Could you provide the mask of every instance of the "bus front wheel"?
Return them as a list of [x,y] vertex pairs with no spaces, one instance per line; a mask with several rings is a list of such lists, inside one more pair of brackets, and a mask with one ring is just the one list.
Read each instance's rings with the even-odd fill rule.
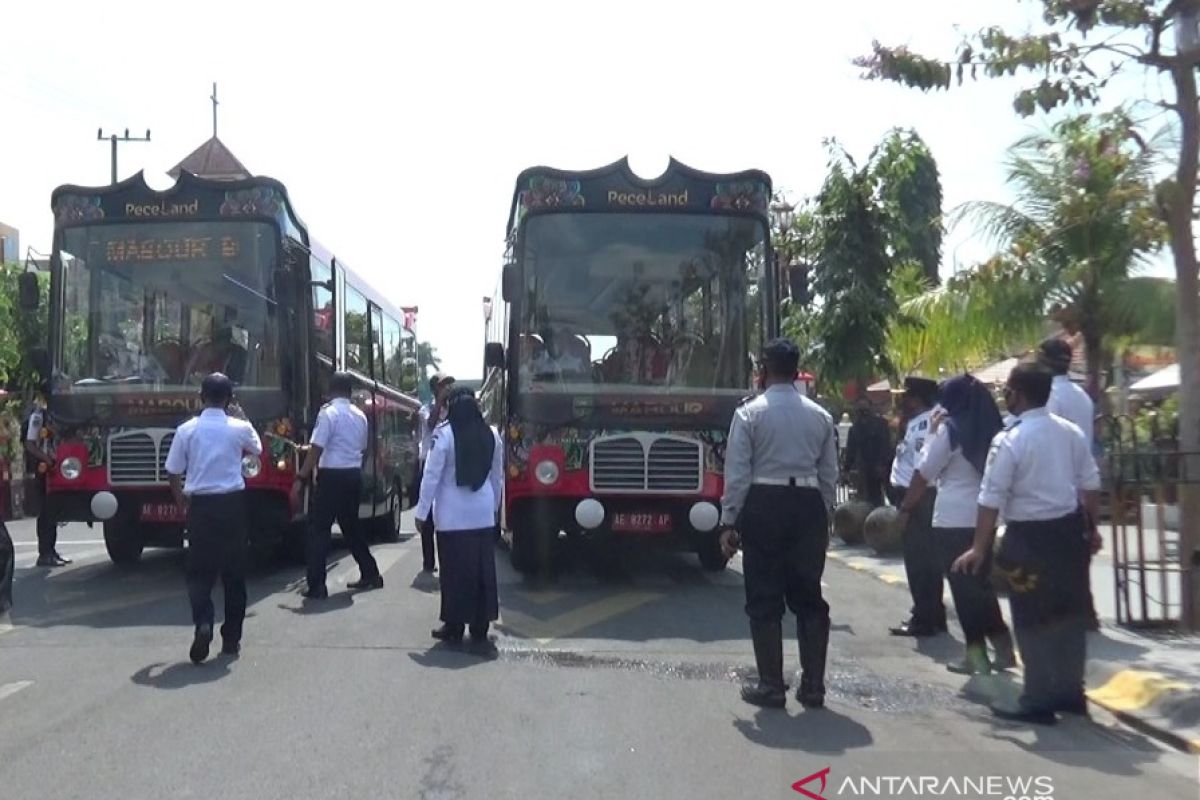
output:
[[103,532],[106,549],[113,563],[119,565],[131,565],[139,561],[146,543],[144,533],[139,525],[124,515],[120,515],[103,523]]

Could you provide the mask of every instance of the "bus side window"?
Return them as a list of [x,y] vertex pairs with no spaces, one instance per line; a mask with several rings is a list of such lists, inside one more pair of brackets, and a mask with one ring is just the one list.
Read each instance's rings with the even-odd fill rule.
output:
[[368,303],[366,297],[347,283],[345,291],[345,311],[344,323],[346,344],[345,345],[345,362],[348,369],[352,369],[364,375],[369,375],[370,343],[368,324]]
[[334,304],[332,291],[324,285],[316,285],[319,283],[328,283],[332,277],[332,270],[314,256],[310,258],[310,272],[312,281],[313,327],[316,353],[334,359]]

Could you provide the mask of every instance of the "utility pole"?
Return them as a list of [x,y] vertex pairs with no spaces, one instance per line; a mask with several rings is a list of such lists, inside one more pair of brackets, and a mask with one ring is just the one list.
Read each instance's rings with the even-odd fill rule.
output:
[[103,133],[103,129],[101,127],[98,131],[98,140],[103,141],[108,138],[111,143],[111,183],[115,185],[118,181],[118,142],[150,142],[150,131],[148,128],[144,137],[130,137],[129,129],[125,129],[123,136],[119,136],[114,133],[107,137]]
[[213,139],[217,138],[217,123],[218,107],[219,103],[217,97],[217,85],[215,81],[213,84],[213,91],[210,98],[213,108]]

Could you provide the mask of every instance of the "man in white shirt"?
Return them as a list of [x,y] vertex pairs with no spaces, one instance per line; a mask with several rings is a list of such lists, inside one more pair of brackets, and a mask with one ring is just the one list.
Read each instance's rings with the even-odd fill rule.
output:
[[307,588],[303,595],[307,599],[326,599],[328,595],[325,579],[332,524],[336,519],[345,541],[360,570],[360,579],[347,585],[352,591],[383,588],[383,580],[361,529],[358,513],[362,492],[362,456],[368,445],[369,425],[365,414],[350,401],[356,381],[349,372],[336,372],[330,379],[331,402],[322,407],[316,420],[308,454],[296,477],[295,491],[313,475],[314,469],[320,469],[310,509],[308,552]]
[[[916,637],[935,636],[947,630],[945,607],[943,601],[943,567],[932,531],[932,518],[937,490],[927,490],[912,509],[903,533],[903,550],[905,570],[913,605],[908,619],[889,629],[892,635]],[[891,473],[889,498],[894,506],[899,507],[909,487],[926,440],[931,435],[931,417],[937,394],[937,382],[926,378],[909,377],[904,380],[903,411],[907,423],[904,434],[897,446]]]
[[[454,385],[455,379],[448,375],[438,373],[430,378],[429,385],[432,396],[430,402],[423,405],[420,410],[420,439],[418,457],[418,471],[416,479],[416,488],[413,494],[413,505],[419,503],[421,485],[425,467],[432,445],[434,430],[446,417],[446,399]],[[430,528],[420,531],[423,560],[423,573],[430,574],[437,571],[436,546],[436,532]]]
[[1050,373],[1038,365],[1024,364],[1013,370],[1006,389],[1006,405],[1020,418],[1013,427],[995,436],[980,488],[974,545],[951,568],[956,571],[978,571],[987,561],[998,516],[1002,513],[1008,525],[996,563],[1008,579],[1014,629],[1025,667],[1024,689],[1017,707],[992,706],[995,714],[1003,718],[1042,724],[1054,724],[1057,712],[1087,714],[1084,686],[1086,646],[1088,555],[1100,546],[1097,532],[1099,473],[1078,427],[1046,411],[1052,381]]
[[204,411],[178,427],[169,450],[165,465],[174,499],[185,516],[188,544],[185,572],[195,631],[189,655],[193,663],[200,664],[207,658],[213,636],[214,610],[211,593],[219,574],[223,585],[225,617],[222,629],[223,653],[234,657],[239,653],[246,605],[246,560],[247,522],[242,461],[244,456],[261,456],[263,446],[251,423],[226,414],[233,399],[233,383],[224,375],[216,372],[205,377],[200,388]]
[[40,403],[32,409],[25,426],[24,451],[26,471],[35,476],[28,499],[37,510],[36,528],[38,544],[37,567],[60,567],[72,563],[59,554],[56,548],[57,540],[57,521],[50,506],[48,490],[49,473],[56,467],[56,460],[47,446],[45,418],[46,410]]
[[[1095,456],[1094,433],[1095,408],[1093,401],[1086,391],[1071,380],[1068,375],[1072,357],[1072,347],[1062,339],[1052,338],[1043,341],[1039,347],[1038,359],[1053,375],[1050,397],[1046,407],[1049,412],[1073,423],[1080,429],[1087,443],[1089,453]],[[1090,612],[1089,629],[1098,630],[1100,626],[1089,581],[1088,598]]]

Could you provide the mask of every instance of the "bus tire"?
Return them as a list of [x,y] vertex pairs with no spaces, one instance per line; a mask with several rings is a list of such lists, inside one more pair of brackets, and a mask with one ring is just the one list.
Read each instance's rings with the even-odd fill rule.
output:
[[119,515],[103,523],[103,531],[105,546],[111,561],[116,565],[125,566],[137,563],[140,559],[146,543],[144,534],[139,525],[124,515]]
[[392,543],[400,540],[401,522],[401,502],[398,488],[389,498],[387,513],[373,520],[374,537],[378,542]]
[[729,560],[721,550],[719,535],[714,533],[704,537],[697,551],[700,563],[704,570],[710,572],[720,572],[725,570]]

